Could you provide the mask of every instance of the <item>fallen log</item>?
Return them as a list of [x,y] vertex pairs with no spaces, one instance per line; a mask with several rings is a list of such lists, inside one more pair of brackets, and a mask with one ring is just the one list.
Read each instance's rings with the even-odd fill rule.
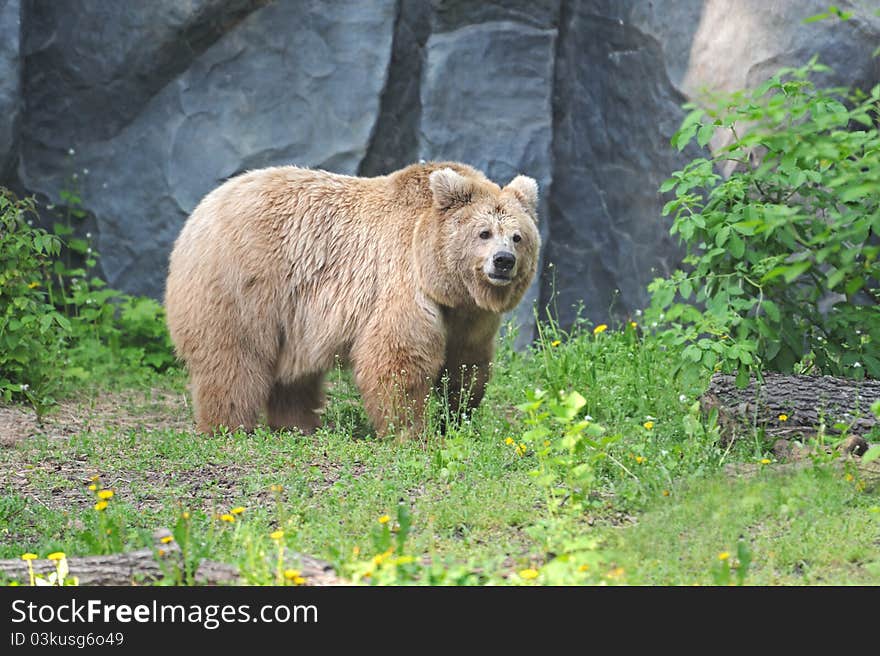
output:
[[742,435],[754,435],[756,430],[762,430],[767,438],[807,439],[822,435],[839,435],[845,432],[849,436],[866,436],[878,422],[870,409],[872,403],[880,399],[880,380],[858,381],[830,376],[814,376],[767,373],[760,384],[753,377],[746,388],[737,388],[734,375],[714,374],[707,390],[701,399],[701,406],[705,415],[717,409],[722,441],[727,444]]
[[[161,541],[172,534],[166,529],[161,529],[154,534],[155,546],[125,553],[67,558],[68,573],[66,579],[75,577],[79,586],[123,586],[156,583],[181,571],[182,564],[181,551],[173,540],[167,543]],[[286,567],[298,569],[306,585],[316,585],[320,586],[346,584],[337,575],[330,564],[310,556],[290,552],[285,558]],[[199,564],[194,576],[194,584],[203,586],[220,585],[241,585],[246,583],[238,569],[228,564],[205,560]],[[0,560],[0,575],[9,580],[27,584],[30,577],[27,562],[20,559]],[[44,559],[30,561],[35,574],[47,580],[56,570],[56,562]]]

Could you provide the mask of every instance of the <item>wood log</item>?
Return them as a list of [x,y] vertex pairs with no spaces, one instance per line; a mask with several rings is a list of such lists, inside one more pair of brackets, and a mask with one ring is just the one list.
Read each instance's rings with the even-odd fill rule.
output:
[[[158,582],[167,576],[173,576],[174,571],[182,565],[180,548],[172,541],[165,544],[161,539],[171,533],[166,529],[161,529],[154,534],[155,547],[117,554],[67,558],[68,578],[76,577],[78,586],[138,585]],[[337,585],[346,583],[338,577],[330,564],[312,557],[291,552],[284,558],[288,567],[298,569],[308,585]],[[245,583],[238,569],[228,564],[205,560],[200,563],[194,576],[196,585],[240,585]],[[28,563],[20,559],[0,560],[0,572],[5,578],[25,584],[29,582]],[[43,559],[31,561],[35,574],[42,575],[45,579],[56,570],[56,562]]]
[[701,399],[702,411],[707,414],[717,408],[722,439],[726,444],[742,435],[754,435],[755,431],[762,429],[766,437],[806,439],[820,434],[835,435],[843,432],[838,424],[844,425],[849,436],[864,436],[878,423],[869,406],[880,398],[880,380],[857,381],[831,376],[786,375],[768,372],[760,384],[753,377],[746,388],[737,388],[734,375],[714,374],[706,392]]

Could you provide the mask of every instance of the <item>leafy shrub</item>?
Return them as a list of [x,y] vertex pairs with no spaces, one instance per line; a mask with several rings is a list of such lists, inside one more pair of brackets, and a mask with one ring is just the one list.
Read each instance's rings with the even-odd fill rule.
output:
[[71,192],[61,194],[70,205],[63,216],[64,222],[54,224],[53,234],[33,225],[36,209],[32,199],[19,200],[8,190],[0,188],[0,393],[6,401],[28,401],[40,416],[58,394],[77,382],[101,380],[118,373],[163,371],[175,362],[162,306],[153,299],[132,296],[108,287],[100,278],[88,274],[99,258],[87,239],[76,238],[70,220],[84,218],[78,197]]
[[[740,383],[761,366],[788,372],[796,366],[838,375],[880,377],[880,363],[875,348],[880,339],[878,236],[880,226],[880,143],[876,123],[880,85],[868,95],[834,88],[816,88],[809,76],[829,69],[813,61],[800,69],[784,69],[757,89],[721,96],[709,110],[693,106],[672,141],[680,150],[695,139],[703,147],[716,135],[729,137],[730,144],[717,149],[713,157],[695,159],[661,185],[661,192],[674,191],[675,198],[667,203],[662,214],[674,216],[671,233],[678,234],[688,250],[684,261],[690,268],[652,282],[649,320],[662,326],[661,338],[668,344],[683,346],[683,364],[738,373]],[[719,171],[733,167],[733,172],[726,178]]]
[[45,407],[52,403],[59,386],[57,371],[60,354],[71,332],[70,322],[53,306],[50,274],[53,257],[59,254],[62,245],[58,238],[32,225],[36,213],[32,199],[20,200],[10,193],[0,190],[0,294],[0,392],[5,401],[28,400],[40,415]]

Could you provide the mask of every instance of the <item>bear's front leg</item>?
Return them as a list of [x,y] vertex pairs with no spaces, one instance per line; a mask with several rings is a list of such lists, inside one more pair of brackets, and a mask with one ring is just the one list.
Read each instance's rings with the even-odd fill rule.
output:
[[451,310],[446,312],[446,319],[448,326],[444,363],[437,381],[437,390],[447,401],[447,411],[444,415],[444,424],[448,422],[457,422],[465,412],[469,413],[481,404],[491,372],[491,362],[494,352],[495,339],[500,321],[498,316],[488,312],[458,311]]
[[[382,437],[392,433],[402,439],[421,436],[424,428],[425,411],[433,383],[437,377],[443,362],[445,342],[442,329],[429,320],[417,321],[411,314],[406,322],[388,322],[365,335],[352,350],[355,380],[363,399],[366,411],[378,435]],[[389,323],[394,327],[389,330]]]

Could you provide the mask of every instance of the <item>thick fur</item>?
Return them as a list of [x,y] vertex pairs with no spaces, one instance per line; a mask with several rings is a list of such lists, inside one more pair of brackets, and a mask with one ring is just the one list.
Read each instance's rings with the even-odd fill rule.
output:
[[[501,314],[516,307],[534,277],[541,242],[536,225],[537,186],[533,179],[518,175],[504,190],[467,165],[448,162],[414,165],[383,177],[360,178],[289,166],[257,170],[232,178],[206,196],[189,217],[171,253],[165,300],[171,337],[190,374],[198,430],[206,433],[221,427],[253,429],[264,410],[271,428],[297,428],[309,433],[320,425],[324,374],[335,365],[337,356],[351,366],[370,419],[379,434],[420,432],[423,425],[424,401],[447,370],[452,391],[475,382],[467,402],[474,408],[482,397]],[[485,272],[499,248],[515,253],[517,262],[509,285],[490,280]]]

